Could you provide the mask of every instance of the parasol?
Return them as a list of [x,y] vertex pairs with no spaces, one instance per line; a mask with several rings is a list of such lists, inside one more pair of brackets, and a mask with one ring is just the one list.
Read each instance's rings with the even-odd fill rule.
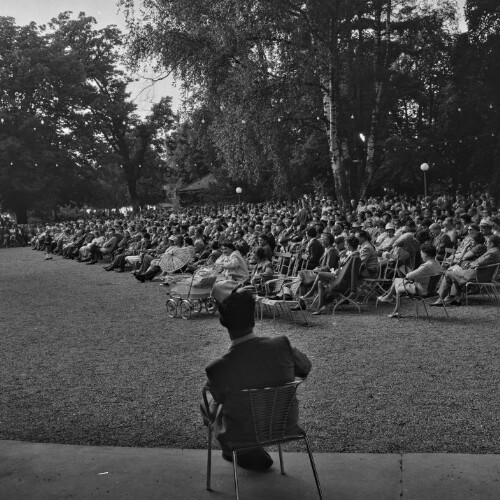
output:
[[170,247],[161,258],[159,264],[160,267],[164,272],[169,273],[174,272],[184,267],[191,259],[191,253],[188,248],[182,247]]

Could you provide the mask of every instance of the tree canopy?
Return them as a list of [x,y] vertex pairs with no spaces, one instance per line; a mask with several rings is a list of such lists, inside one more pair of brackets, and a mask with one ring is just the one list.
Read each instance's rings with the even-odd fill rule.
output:
[[[450,0],[441,2],[373,0],[287,0],[238,2],[234,0],[193,1],[169,0],[120,0],[128,15],[130,60],[137,65],[146,62],[173,73],[182,83],[194,108],[203,107],[210,116],[206,133],[214,145],[220,161],[217,168],[225,171],[229,179],[259,184],[279,196],[294,193],[294,181],[316,164],[309,155],[304,155],[304,145],[314,143],[318,146],[313,158],[321,160],[323,181],[333,183],[337,198],[343,201],[379,189],[390,182],[396,188],[412,190],[420,176],[419,165],[424,161],[431,161],[434,179],[449,183],[450,174],[458,169],[479,171],[461,160],[460,141],[472,149],[477,133],[482,137],[486,132],[476,120],[460,131],[452,127],[457,112],[464,116],[467,108],[456,105],[454,79],[458,77],[459,61],[457,54],[467,50],[464,45],[473,44],[474,30],[489,38],[496,33],[491,11],[485,12],[485,2],[469,2],[468,7],[469,34],[461,35],[458,30],[456,3]],[[484,94],[474,96],[485,104]],[[475,180],[484,181],[487,176],[481,175]],[[496,8],[493,1],[490,7],[494,15]]]
[[[162,200],[162,157],[165,152],[165,135],[174,125],[176,118],[171,108],[171,99],[166,97],[153,107],[149,116],[142,120],[135,112],[136,108],[127,91],[128,78],[121,68],[122,35],[116,27],[97,29],[95,19],[82,13],[74,20],[67,11],[45,26],[16,26],[12,18],[0,18],[0,83],[2,90],[0,97],[0,195],[3,206],[15,210],[20,220],[25,220],[27,209],[56,209],[59,205],[72,202],[106,206],[112,201],[120,205],[127,203],[137,206]],[[122,190],[120,184],[126,185],[127,191]]]

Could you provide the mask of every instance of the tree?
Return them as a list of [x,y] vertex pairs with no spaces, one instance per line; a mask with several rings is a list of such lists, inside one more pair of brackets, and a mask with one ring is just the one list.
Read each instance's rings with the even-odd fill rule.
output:
[[74,193],[67,187],[76,184],[77,172],[61,144],[60,140],[63,134],[60,127],[60,117],[68,113],[73,94],[73,89],[78,86],[80,73],[77,61],[66,57],[63,51],[51,45],[49,36],[33,24],[23,27],[16,27],[12,18],[1,17],[0,22],[0,86],[2,90],[0,97],[0,195],[5,206],[14,210],[20,222],[26,222],[28,209],[34,208],[40,200],[54,208],[57,204],[68,201]]
[[[115,184],[109,184],[110,172],[120,167],[122,173],[118,180],[126,183],[129,195],[127,202],[138,208],[140,203],[156,202],[161,195],[165,135],[175,122],[170,98],[165,98],[153,107],[151,114],[142,121],[135,113],[135,106],[126,90],[129,80],[119,68],[122,34],[112,26],[97,31],[94,19],[81,13],[76,20],[70,19],[70,13],[62,13],[46,27],[33,24],[22,27],[15,26],[13,18],[0,18],[0,83],[2,90],[0,97],[0,195],[5,206],[15,210],[21,223],[27,220],[27,210],[39,207],[56,209],[58,205],[74,201],[81,203],[103,203],[102,189],[119,190]],[[121,198],[107,192],[110,202]]]
[[156,61],[159,68],[173,72],[190,92],[192,102],[207,106],[213,116],[211,135],[220,155],[222,168],[231,176],[264,183],[271,168],[276,178],[275,188],[290,192],[290,179],[294,178],[293,168],[294,144],[305,141],[315,129],[322,129],[329,147],[330,168],[337,198],[345,203],[353,196],[365,195],[370,188],[374,174],[381,163],[383,147],[391,131],[388,125],[390,110],[400,111],[400,103],[389,98],[400,98],[391,92],[393,79],[400,76],[393,66],[408,55],[410,36],[415,36],[417,26],[434,29],[435,39],[449,31],[450,2],[441,2],[439,8],[418,8],[413,1],[394,4],[389,0],[324,0],[260,2],[256,0],[242,4],[229,0],[183,2],[174,0],[161,2],[143,1],[143,18],[133,18],[134,0],[121,0],[121,4],[127,10],[132,31],[130,50],[134,63]]
[[[138,182],[144,178],[146,172],[153,176],[154,166],[160,165],[159,158],[163,151],[163,136],[174,125],[175,117],[171,107],[171,97],[166,97],[152,107],[151,114],[141,121],[135,113],[136,107],[127,91],[127,85],[130,81],[119,68],[120,58],[119,51],[122,44],[122,36],[119,30],[111,26],[100,30],[95,29],[95,20],[82,14],[75,20],[71,20],[67,14],[62,14],[50,24],[55,30],[55,40],[77,55],[82,63],[84,74],[79,115],[66,125],[75,130],[73,149],[97,162],[102,161],[109,155],[115,158],[118,165],[122,168],[132,205],[136,210],[143,201],[155,202],[144,195],[151,192],[151,186],[141,194],[138,190]],[[158,192],[153,198],[158,201]],[[143,187],[147,185],[147,181],[142,183]]]

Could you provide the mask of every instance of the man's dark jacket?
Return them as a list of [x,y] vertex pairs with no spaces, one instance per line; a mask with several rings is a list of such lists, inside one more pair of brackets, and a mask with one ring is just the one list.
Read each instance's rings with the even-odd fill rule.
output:
[[[208,378],[207,387],[213,395],[216,402],[220,404],[216,417],[215,434],[222,446],[226,443],[239,443],[253,441],[254,436],[248,406],[242,403],[242,398],[231,397],[230,394],[243,389],[279,386],[294,381],[296,377],[306,377],[312,367],[308,358],[297,349],[292,347],[287,337],[282,336],[273,338],[265,337],[258,337],[250,339],[233,346],[220,358],[209,364],[206,368]],[[295,398],[290,410],[287,426],[287,432],[291,432],[297,427],[298,417],[298,404]]]

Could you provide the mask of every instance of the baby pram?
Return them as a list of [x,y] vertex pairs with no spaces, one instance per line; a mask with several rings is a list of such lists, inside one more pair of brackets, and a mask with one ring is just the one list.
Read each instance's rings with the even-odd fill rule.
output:
[[181,281],[170,281],[170,288],[169,297],[166,302],[167,314],[173,318],[178,316],[188,320],[193,312],[199,313],[204,309],[210,314],[214,314],[216,310],[216,305],[215,301],[211,296],[211,292],[217,278],[215,271],[211,268],[201,268],[194,273],[190,279],[185,279]]

